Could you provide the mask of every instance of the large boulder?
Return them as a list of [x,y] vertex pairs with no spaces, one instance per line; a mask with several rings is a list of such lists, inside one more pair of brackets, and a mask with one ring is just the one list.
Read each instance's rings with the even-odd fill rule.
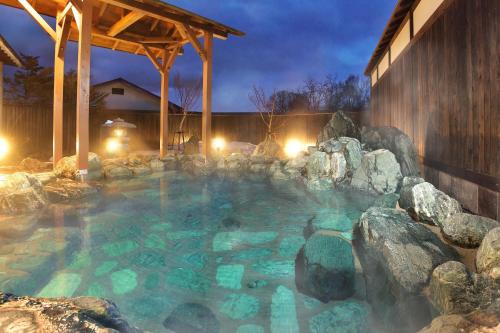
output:
[[487,233],[482,242],[476,255],[476,266],[478,273],[484,273],[490,276],[494,279],[500,282],[500,227],[491,230]]
[[449,216],[442,223],[442,232],[446,238],[455,244],[464,247],[474,248],[475,247],[479,247],[483,239],[490,230],[500,226],[500,223],[494,220],[485,217],[464,213],[460,213]]
[[312,154],[309,158],[306,165],[307,175],[309,179],[329,178],[331,174],[331,158],[326,152],[318,151]]
[[412,190],[414,186],[424,182],[426,181],[422,178],[418,177],[404,177],[402,183],[400,191],[400,196],[398,201],[401,208],[406,210],[411,207],[412,203]]
[[296,258],[296,283],[299,290],[324,302],[332,300],[340,300],[345,299],[353,295],[354,291],[354,280],[355,272],[354,261],[351,244],[331,231],[322,230],[315,233],[308,239]]
[[44,190],[48,197],[51,202],[57,202],[80,199],[98,193],[98,187],[91,185],[87,183],[80,182],[65,178],[60,178],[51,182],[44,186]]
[[186,303],[178,306],[172,312],[165,320],[162,324],[165,328],[174,332],[191,333],[220,333],[220,324],[218,320],[211,310],[205,306],[195,303]]
[[339,111],[334,114],[328,124],[323,128],[318,136],[317,142],[318,144],[329,140],[330,139],[336,139],[342,137],[348,137],[352,138],[361,139],[360,131],[357,125],[343,112]]
[[[57,177],[75,179],[77,179],[84,175],[80,175],[80,171],[77,167],[76,159],[77,160],[76,154],[72,156],[64,157],[56,163],[54,171]],[[98,179],[101,175],[101,161],[98,155],[89,151],[88,158],[88,173],[87,177],[90,179]]]
[[496,333],[500,331],[500,298],[495,301],[487,308],[474,311],[466,315],[460,315],[456,314],[439,316],[434,319],[431,324],[419,331],[419,333],[460,333],[464,332],[481,333]]
[[356,139],[347,137],[343,137],[336,139],[331,139],[321,143],[317,146],[319,151],[329,154],[331,158],[331,163],[332,177],[334,181],[339,182],[346,177],[351,177],[354,171],[361,165],[362,157],[362,151],[360,142]]
[[396,192],[400,181],[402,177],[399,164],[397,162],[393,153],[385,149],[381,149],[366,154],[364,155],[359,168],[354,172],[351,183],[353,187],[363,191],[367,191],[377,194],[388,194]]
[[196,135],[194,135],[189,138],[189,139],[184,145],[184,154],[187,155],[195,155],[200,153],[200,146],[199,148],[200,141],[199,137]]
[[457,258],[457,254],[453,249],[446,245],[431,231],[424,226],[413,221],[407,213],[396,209],[372,207],[362,215],[355,229],[354,243],[364,272],[367,289],[367,297],[374,310],[385,324],[396,329],[404,327],[400,332],[414,332],[430,321],[432,307],[423,292],[435,267],[443,263]]
[[115,304],[106,300],[90,297],[66,298],[50,298],[18,297],[0,292],[0,332],[75,332],[102,333],[122,332],[127,333],[138,333],[142,331],[130,325],[121,315]]
[[403,132],[396,128],[392,127],[372,127],[370,128],[364,127],[361,134],[361,141],[368,150],[386,149],[395,154],[397,160],[400,165],[403,176],[416,176],[420,175],[417,157],[417,150],[411,139]]
[[436,225],[442,228],[445,220],[451,216],[462,212],[461,206],[458,201],[445,194],[444,192],[438,190],[431,184],[427,182],[423,182],[414,186],[405,194],[408,199],[408,205],[407,210],[415,219],[432,225]]
[[472,278],[464,264],[456,261],[449,261],[437,267],[432,274],[429,290],[431,302],[440,314],[463,314],[468,313],[475,309],[475,292]]
[[38,178],[26,173],[15,173],[9,175],[1,176],[0,185],[0,214],[18,214],[33,211],[42,208],[48,203],[42,184]]
[[253,152],[254,157],[255,156],[263,156],[269,158],[280,158],[283,154],[282,147],[278,144],[274,138],[268,137],[262,142],[258,144]]
[[20,162],[19,166],[23,171],[34,172],[46,171],[50,169],[51,167],[51,163],[49,162],[46,163],[34,158],[27,157]]

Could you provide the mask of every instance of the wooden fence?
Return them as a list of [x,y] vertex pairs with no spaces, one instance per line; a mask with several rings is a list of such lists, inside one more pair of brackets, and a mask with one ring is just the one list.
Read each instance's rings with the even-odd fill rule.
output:
[[[2,133],[13,141],[19,156],[36,156],[42,158],[50,158],[52,151],[52,108],[47,107],[4,105],[4,119],[1,128]],[[92,151],[100,151],[104,135],[101,131],[101,125],[107,120],[120,117],[126,121],[136,125],[138,129],[131,131],[133,149],[159,149],[159,112],[106,110],[99,112],[90,112],[90,146]],[[213,137],[221,136],[227,141],[242,141],[257,144],[265,138],[266,129],[258,113],[213,113],[212,118]],[[308,143],[315,143],[319,132],[331,118],[332,113],[309,113],[305,114],[279,115],[275,121],[278,128],[277,139],[280,144],[284,144],[289,138],[295,138]],[[64,151],[66,155],[73,154],[75,150],[75,136],[76,124],[75,111],[64,113]],[[201,136],[201,113],[195,113],[188,116],[184,128],[186,140],[192,135],[196,134]],[[169,145],[172,141],[174,134],[178,128],[182,115],[169,115]],[[348,112],[349,116],[358,124],[364,124],[369,121],[365,112]]]

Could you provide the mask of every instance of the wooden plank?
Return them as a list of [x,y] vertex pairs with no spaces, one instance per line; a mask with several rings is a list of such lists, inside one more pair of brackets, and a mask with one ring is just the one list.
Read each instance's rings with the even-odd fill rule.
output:
[[170,52],[168,58],[166,58],[163,64],[163,71],[170,71],[179,52],[180,48],[181,47],[177,47],[177,48]]
[[43,30],[45,30],[54,41],[56,40],[56,33],[52,28],[35,9],[31,6],[27,0],[18,0],[18,1],[21,5],[36,22],[41,26]]
[[168,122],[168,111],[169,89],[168,91],[169,83],[169,72],[167,71],[160,72],[161,74],[161,90],[160,113],[160,156],[165,157],[168,153],[168,137],[169,133]]
[[202,152],[205,157],[209,158],[211,154],[212,128],[211,120],[212,116],[212,93],[213,49],[213,37],[211,33],[205,33],[204,40],[204,52],[206,56],[203,62],[203,82],[202,105],[202,142],[203,140]]
[[145,16],[145,14],[140,12],[132,11],[115,23],[108,29],[107,34],[112,37],[114,37],[118,35],[118,34],[122,32],[130,26],[141,19]]
[[76,115],[77,119],[76,124],[76,145],[77,167],[80,171],[82,179],[86,178],[88,171],[89,134],[89,109],[90,87],[90,67],[91,45],[92,23],[92,10],[93,0],[85,0],[82,5],[81,17],[78,47],[78,58],[77,71],[78,69]]
[[62,19],[62,26],[56,23],[56,40],[54,54],[54,66],[53,117],[53,131],[52,135],[53,145],[53,168],[63,156],[63,127],[64,83],[65,52],[67,39],[72,18],[63,12],[58,14],[57,21],[61,20],[61,16],[65,15]]
[[143,44],[142,46],[145,52],[145,53],[155,67],[160,73],[162,72],[162,68],[158,61],[156,57],[148,46]]
[[206,51],[198,40],[196,35],[192,29],[188,26],[184,24],[178,24],[176,25],[182,37],[190,42],[202,60],[202,61],[206,62],[207,58]]

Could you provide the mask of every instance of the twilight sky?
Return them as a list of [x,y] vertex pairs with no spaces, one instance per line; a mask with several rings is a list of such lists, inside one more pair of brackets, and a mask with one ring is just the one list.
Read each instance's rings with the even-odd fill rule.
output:
[[[170,3],[222,22],[245,32],[245,37],[230,37],[227,41],[214,40],[214,112],[255,111],[247,98],[253,84],[264,87],[269,93],[276,89],[297,89],[307,77],[322,79],[328,74],[337,75],[340,79],[351,73],[361,75],[395,5],[397,0],[226,0],[222,1],[206,0],[169,0]],[[133,55],[94,47],[92,51],[92,82],[96,83],[122,77],[155,93],[159,92],[160,75],[146,57]],[[0,5],[0,32],[18,52],[40,56],[42,65],[53,66],[53,43],[45,32],[23,11]],[[176,60],[173,69],[187,76],[201,75],[201,61],[191,46],[185,46],[185,54]],[[72,42],[67,54],[67,68],[76,68],[76,44]],[[13,73],[11,68],[6,73]]]

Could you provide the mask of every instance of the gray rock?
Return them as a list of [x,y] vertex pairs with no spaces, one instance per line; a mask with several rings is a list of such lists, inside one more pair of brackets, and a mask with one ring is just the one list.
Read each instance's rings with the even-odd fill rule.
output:
[[368,153],[364,155],[359,168],[354,172],[351,183],[353,187],[363,191],[367,191],[377,194],[388,194],[396,192],[398,188],[399,182],[402,178],[400,167],[395,158],[394,154],[387,150],[381,149]]
[[422,178],[418,177],[404,177],[402,183],[402,184],[400,192],[399,205],[401,208],[406,210],[411,207],[412,203],[412,190],[414,186],[424,182],[426,181]]
[[364,127],[362,131],[361,136],[361,141],[369,150],[386,149],[395,154],[397,160],[400,165],[403,176],[416,176],[420,175],[417,157],[417,151],[415,146],[409,137],[405,133],[394,127],[378,127],[368,128]]
[[500,226],[500,223],[494,220],[484,217],[464,213],[460,213],[451,216],[445,219],[442,224],[442,231],[446,238],[453,242],[453,243],[463,247],[479,247],[483,239],[490,230]]
[[127,322],[121,315],[115,304],[106,300],[90,297],[66,298],[50,298],[18,297],[0,292],[0,331],[5,332],[15,328],[14,331],[25,332],[77,332],[100,333],[110,333],[114,332],[135,333],[144,332],[127,323]]
[[326,141],[333,138],[336,139],[342,137],[347,137],[359,139],[362,138],[358,127],[344,112],[340,111],[334,114],[331,119],[328,123],[321,131],[319,135],[317,140],[318,144]]
[[87,197],[94,194],[98,193],[98,187],[91,185],[87,183],[80,182],[65,178],[60,178],[44,186],[44,190],[48,198],[52,202],[58,202],[70,200],[75,200]]
[[342,153],[346,161],[348,170],[353,171],[359,167],[361,163],[362,157],[362,151],[360,141],[354,138],[344,137],[333,139],[320,143],[318,147],[318,150],[325,152],[329,154],[338,153]]
[[0,213],[5,214],[16,214],[29,212],[37,210],[45,206],[48,202],[41,182],[35,177],[26,173],[13,173],[15,174],[6,175],[0,182]]
[[220,323],[216,317],[210,309],[202,305],[195,303],[185,303],[175,308],[169,316],[163,323],[164,327],[175,332],[190,333],[216,333],[220,332]]
[[282,147],[277,143],[275,139],[271,138],[267,138],[262,142],[258,144],[254,151],[252,155],[255,156],[263,156],[269,158],[279,158],[281,157],[283,153],[282,151]]
[[461,206],[457,201],[436,188],[431,183],[424,182],[414,186],[407,192],[409,205],[407,210],[416,220],[443,228],[443,224],[446,219],[451,216],[462,212]]
[[[57,177],[76,179],[80,177],[80,172],[77,166],[76,159],[76,155],[72,155],[74,156],[64,157],[59,161],[56,164],[54,171]],[[101,165],[101,161],[98,155],[89,151],[88,158],[88,178],[92,179],[96,179],[100,177]]]
[[114,164],[110,164],[103,167],[103,173],[105,178],[110,179],[121,179],[131,177],[133,174],[131,170],[127,167],[123,165]]
[[478,273],[484,273],[490,276],[495,280],[500,281],[500,227],[491,230],[487,233],[482,242],[476,255],[476,266]]
[[164,157],[160,160],[164,163],[164,166],[165,170],[174,170],[178,168],[179,166],[179,162],[176,156],[169,155]]
[[199,146],[200,140],[198,136],[196,135],[194,135],[189,138],[189,139],[184,145],[184,154],[187,155],[196,155],[200,153],[200,149]]
[[306,165],[307,175],[309,179],[328,178],[331,176],[331,160],[329,155],[325,152],[317,151],[310,156],[308,160]]
[[354,291],[354,280],[355,270],[351,244],[333,232],[324,230],[317,232],[311,236],[297,256],[296,263],[296,283],[298,288],[303,292],[324,302],[345,299],[353,295]]
[[342,181],[345,177],[347,172],[347,162],[344,155],[340,152],[336,152],[331,155],[330,161],[331,175],[332,179],[334,182],[338,182]]
[[431,302],[440,314],[463,314],[471,312],[475,307],[475,300],[473,280],[466,268],[462,263],[455,261],[449,261],[439,266],[433,271],[429,289]]
[[374,207],[365,212],[361,217],[354,233],[355,237],[353,242],[363,268],[367,288],[367,297],[374,310],[385,323],[395,329],[402,327],[406,328],[402,332],[414,332],[430,321],[432,308],[428,300],[422,292],[429,280],[434,268],[443,263],[458,258],[456,252],[450,247],[441,242],[437,236],[423,225],[415,223],[406,212],[394,209]]
[[151,159],[149,167],[154,171],[164,171],[165,169],[165,163],[161,160],[157,158]]

